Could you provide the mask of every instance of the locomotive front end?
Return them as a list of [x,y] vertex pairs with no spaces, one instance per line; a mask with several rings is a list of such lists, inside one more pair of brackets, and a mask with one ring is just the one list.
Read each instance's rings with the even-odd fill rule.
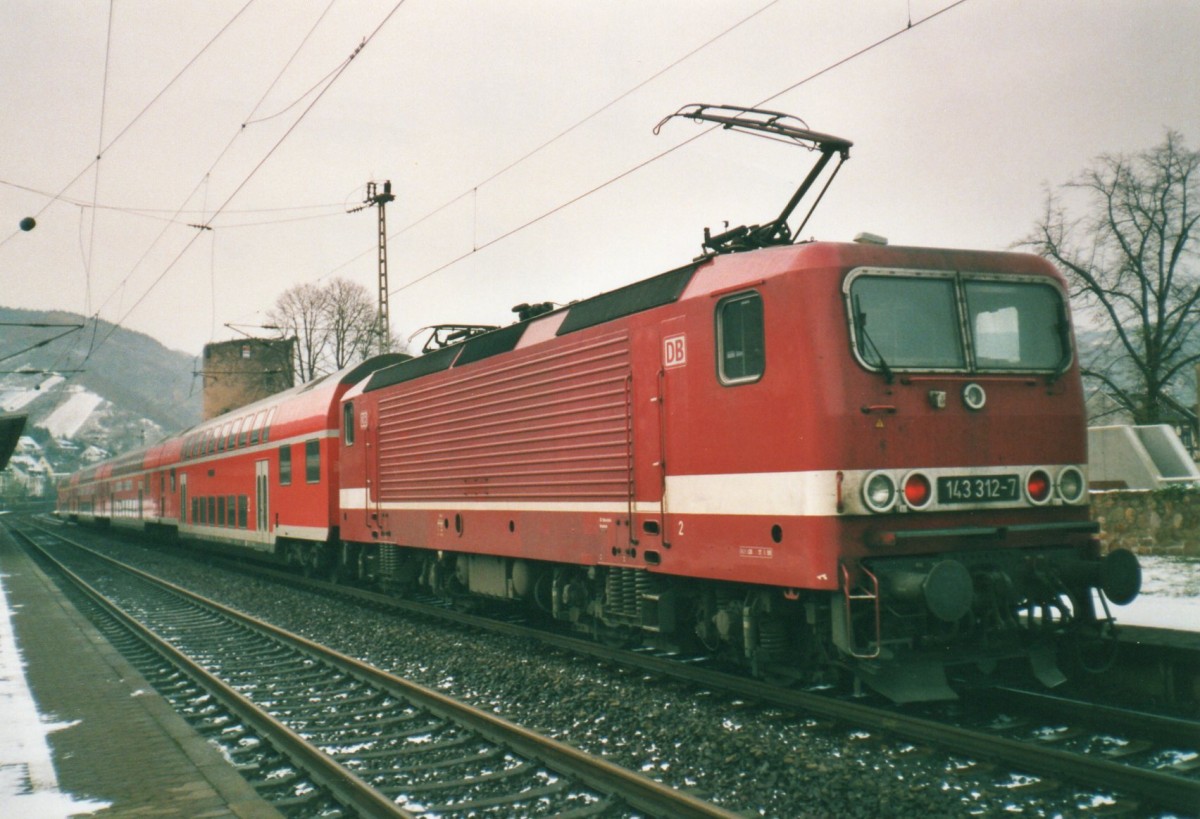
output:
[[1124,550],[1105,555],[1088,512],[1086,420],[1064,289],[1054,270],[1038,258],[1015,254],[911,253],[898,248],[892,263],[856,265],[843,279],[842,292],[854,366],[846,378],[853,407],[847,414],[843,460],[848,467],[838,472],[838,513],[844,533],[840,566],[842,600],[832,608],[834,642],[862,679],[897,701],[951,696],[944,677],[952,666],[990,671],[1002,660],[1027,656],[1037,677],[1050,686],[1065,680],[1056,657],[1063,642],[1100,639],[1113,633],[1108,603],[1127,604],[1139,593],[1140,573],[1136,558]]

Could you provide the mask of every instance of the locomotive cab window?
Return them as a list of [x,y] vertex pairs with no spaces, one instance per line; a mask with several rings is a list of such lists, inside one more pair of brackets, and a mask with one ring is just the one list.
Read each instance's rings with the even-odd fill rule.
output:
[[966,372],[1055,372],[1069,364],[1070,352],[1063,295],[1053,283],[1033,277],[932,271],[928,272],[861,269],[848,278],[846,293],[854,352],[860,362],[869,369],[887,374],[894,370]]
[[750,292],[733,296],[720,302],[716,309],[716,333],[718,377],[723,384],[751,383],[761,378],[765,368],[765,352],[762,298],[757,292]]
[[965,282],[965,292],[968,311],[968,326],[973,338],[976,363],[979,370],[1001,370],[1024,369],[1047,370],[1056,368],[1063,363],[1068,346],[1066,339],[1065,321],[1060,314],[1060,299],[1056,290],[1049,286],[1030,283],[983,280]]
[[343,405],[343,427],[344,441],[345,445],[350,446],[354,444],[354,411],[353,402],[348,402]]

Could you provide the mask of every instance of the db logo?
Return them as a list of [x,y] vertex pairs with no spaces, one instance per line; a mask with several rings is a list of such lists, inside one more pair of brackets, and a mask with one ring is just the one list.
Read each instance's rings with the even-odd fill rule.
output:
[[682,366],[686,364],[686,350],[685,335],[681,334],[668,337],[663,340],[663,359],[664,367],[668,368]]

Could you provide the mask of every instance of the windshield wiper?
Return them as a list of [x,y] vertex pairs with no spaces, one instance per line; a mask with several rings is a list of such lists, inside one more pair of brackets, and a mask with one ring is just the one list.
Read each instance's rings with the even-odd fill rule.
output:
[[894,373],[887,363],[878,347],[866,330],[867,317],[865,312],[861,309],[859,296],[854,296],[854,322],[856,333],[863,343],[863,352],[872,352],[876,360],[874,364],[884,376],[887,384],[891,384],[894,379]]

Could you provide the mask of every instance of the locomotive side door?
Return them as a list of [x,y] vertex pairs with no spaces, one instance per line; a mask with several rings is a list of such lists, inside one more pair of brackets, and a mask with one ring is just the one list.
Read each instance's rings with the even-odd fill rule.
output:
[[[379,532],[379,467],[376,449],[376,429],[369,404],[359,396],[359,401],[348,401],[342,405],[342,424],[343,464],[348,464],[357,458],[361,467],[362,493],[362,521],[369,531]],[[354,465],[354,472],[359,474],[359,465]]]
[[682,455],[677,438],[683,430],[682,425],[687,416],[685,377],[689,361],[689,338],[685,328],[685,316],[678,316],[661,322],[661,353],[657,396],[659,420],[658,463],[661,486],[660,499],[664,546],[670,546],[684,536],[683,520],[672,515],[670,506],[669,475],[678,471],[678,458]]
[[388,524],[388,513],[383,509],[381,487],[382,467],[381,463],[382,457],[379,447],[379,422],[381,414],[376,403],[376,415],[368,417],[365,410],[360,415],[360,424],[365,424],[364,431],[368,434],[366,447],[363,454],[367,463],[369,496],[368,503],[371,510],[371,525],[380,531],[382,536],[390,536],[390,528]]

